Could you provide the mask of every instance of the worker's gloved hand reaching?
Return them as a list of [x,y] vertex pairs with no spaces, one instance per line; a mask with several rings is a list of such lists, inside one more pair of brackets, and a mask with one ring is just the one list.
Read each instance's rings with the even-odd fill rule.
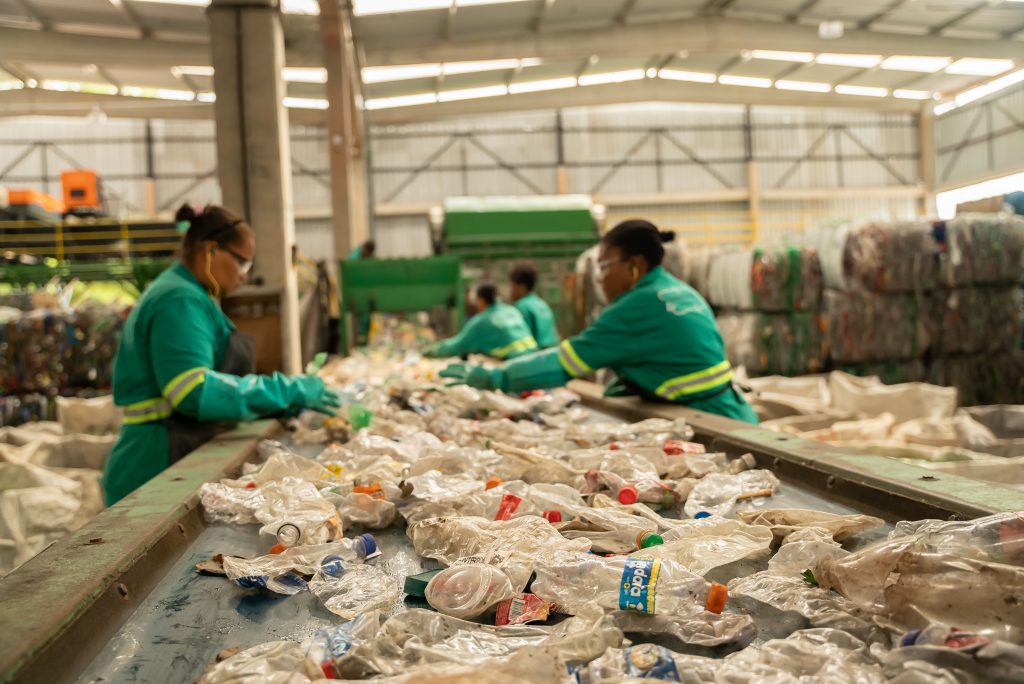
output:
[[342,406],[341,396],[334,390],[325,386],[323,380],[318,377],[308,376],[300,376],[293,379],[297,386],[299,397],[294,405],[333,416],[337,415],[336,409]]
[[491,369],[475,364],[455,363],[448,366],[440,372],[440,376],[452,380],[451,384],[466,384],[477,389],[494,390],[502,389],[499,377],[501,369]]
[[434,343],[425,347],[422,351],[422,355],[426,358],[437,358],[441,355],[440,352],[440,343]]

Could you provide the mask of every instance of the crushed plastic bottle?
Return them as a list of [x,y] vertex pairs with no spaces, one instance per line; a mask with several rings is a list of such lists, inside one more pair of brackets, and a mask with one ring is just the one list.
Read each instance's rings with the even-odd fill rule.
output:
[[310,546],[295,546],[280,553],[267,555],[252,559],[225,557],[223,565],[227,577],[245,588],[264,588],[276,593],[287,595],[296,594],[308,588],[304,577],[314,575],[328,557],[339,564],[361,562],[369,552],[369,544],[373,543],[369,534],[354,540],[350,539]]
[[472,619],[480,616],[499,603],[516,595],[508,576],[496,567],[480,564],[458,564],[442,571],[431,579],[426,589],[425,598],[434,609],[450,616],[462,619]]
[[779,485],[779,480],[768,470],[748,470],[735,475],[718,473],[709,474],[700,480],[689,494],[684,506],[685,513],[692,518],[702,511],[717,516],[727,515],[740,500],[765,496],[770,496]]
[[388,608],[401,599],[401,588],[398,580],[374,565],[355,564],[343,561],[339,556],[329,556],[322,561],[320,568],[309,583],[309,589],[323,604],[329,611],[349,620],[369,611]]
[[725,586],[712,584],[673,561],[654,558],[614,557],[602,558],[594,555],[560,554],[550,562],[537,567],[532,589],[536,595],[555,604],[564,612],[575,613],[588,603],[593,602],[608,610],[629,610],[649,614],[693,614],[706,609],[721,612],[724,602]]

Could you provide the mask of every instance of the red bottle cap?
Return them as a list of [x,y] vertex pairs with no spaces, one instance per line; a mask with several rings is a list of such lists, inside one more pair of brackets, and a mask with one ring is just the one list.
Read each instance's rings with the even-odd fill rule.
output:
[[487,480],[485,486],[485,490],[490,490],[502,484],[502,479],[496,476],[493,476]]
[[545,510],[542,514],[543,517],[551,523],[558,523],[562,521],[562,516],[560,511],[554,510]]
[[626,485],[619,490],[618,495],[618,499],[621,503],[626,505],[636,503],[639,497],[638,491],[636,487],[632,485]]

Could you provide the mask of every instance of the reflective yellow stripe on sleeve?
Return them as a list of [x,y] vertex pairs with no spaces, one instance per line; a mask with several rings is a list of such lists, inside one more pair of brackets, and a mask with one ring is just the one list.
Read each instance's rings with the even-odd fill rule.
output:
[[727,360],[708,368],[685,375],[668,379],[654,392],[665,399],[674,400],[682,396],[696,394],[719,387],[731,381],[733,376],[731,365]]
[[134,403],[123,407],[123,424],[128,425],[139,424],[156,421],[170,416],[172,412],[172,408],[169,402],[163,397],[159,397],[152,399],[146,400]]
[[569,340],[565,340],[558,346],[558,358],[564,369],[571,377],[578,377],[586,374],[594,370],[581,359],[572,346]]
[[173,408],[176,408],[192,390],[205,381],[205,376],[208,369],[204,367],[199,367],[183,371],[164,386],[163,390],[163,395]]
[[524,352],[537,348],[537,342],[531,337],[524,337],[508,345],[498,348],[492,349],[488,354],[497,358],[504,358],[514,353]]

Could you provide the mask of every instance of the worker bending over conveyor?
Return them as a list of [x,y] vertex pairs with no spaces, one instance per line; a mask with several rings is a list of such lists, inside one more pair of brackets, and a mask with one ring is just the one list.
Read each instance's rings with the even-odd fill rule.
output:
[[531,264],[519,264],[509,273],[511,298],[516,309],[520,311],[540,349],[553,347],[559,343],[553,313],[549,305],[534,292],[537,280],[537,271]]
[[480,388],[517,392],[558,386],[600,368],[611,368],[619,378],[604,393],[612,397],[629,393],[660,401],[665,401],[756,424],[756,413],[732,385],[733,374],[709,304],[692,288],[661,268],[664,252],[661,235],[655,226],[644,220],[629,220],[618,225],[601,240],[598,265],[601,286],[611,303],[583,333],[561,342],[558,347],[533,353],[495,368],[462,363],[451,364],[440,375]]
[[478,313],[469,320],[457,335],[429,346],[424,352],[425,356],[437,357],[460,356],[472,353],[483,353],[499,359],[513,358],[537,350],[538,346],[520,312],[512,306],[497,301],[497,288],[490,283],[478,286],[476,294]]
[[252,265],[255,248],[254,231],[245,221],[221,207],[209,206],[199,212],[186,204],[175,219],[188,227],[182,243],[182,260],[166,270],[147,288],[125,324],[114,366],[113,391],[115,404],[124,408],[123,428],[104,469],[102,481],[107,505],[113,504],[210,439],[232,426],[232,422],[271,416],[291,416],[307,408],[330,414],[340,403],[340,397],[315,376],[254,375],[253,338],[239,333],[220,307],[218,298],[240,287]]

